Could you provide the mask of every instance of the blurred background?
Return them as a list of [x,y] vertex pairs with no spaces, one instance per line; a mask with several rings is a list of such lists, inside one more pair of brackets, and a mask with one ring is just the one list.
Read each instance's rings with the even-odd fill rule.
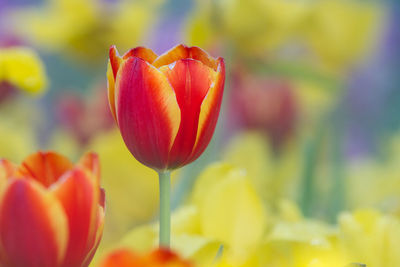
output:
[[[397,220],[400,215],[400,7],[399,1],[346,0],[24,0],[0,0],[0,156],[18,162],[36,150],[57,150],[75,160],[85,151],[93,150],[99,153],[102,165],[102,183],[107,195],[107,212],[105,233],[99,253],[120,243],[138,250],[153,246],[155,233],[150,225],[157,220],[158,196],[158,182],[156,173],[136,162],[125,147],[108,108],[106,82],[106,72],[109,46],[116,45],[121,54],[134,46],[146,46],[161,54],[180,43],[199,46],[215,57],[224,56],[227,68],[224,102],[216,132],[210,146],[200,159],[174,174],[173,203],[178,222],[173,243],[176,249],[186,256],[200,261],[223,247],[228,247],[239,262],[248,262],[251,257],[243,252],[244,248],[256,256],[259,249],[273,240],[308,242],[317,235],[333,246],[331,235],[335,236],[348,216],[372,218],[370,213],[392,216]],[[368,255],[360,252],[356,258],[377,266],[391,266]],[[216,183],[232,175],[244,183],[225,185],[220,193]],[[218,195],[213,200],[199,199],[212,192]],[[232,229],[225,226],[236,219],[240,221]],[[295,230],[281,222],[297,222]],[[278,248],[270,248],[269,261]],[[219,215],[214,206],[226,211]],[[236,212],[228,210],[231,205],[237,207]],[[400,263],[397,255],[391,262]],[[318,226],[301,223],[318,222]],[[363,216],[354,215],[359,209]]]

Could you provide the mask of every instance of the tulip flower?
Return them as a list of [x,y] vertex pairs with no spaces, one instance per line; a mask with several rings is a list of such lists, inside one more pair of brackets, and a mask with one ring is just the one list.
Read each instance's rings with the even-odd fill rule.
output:
[[[145,165],[159,172],[160,180],[160,211],[161,227],[169,228],[169,191],[170,184],[169,171],[183,166],[197,159],[206,148],[212,137],[217,121],[222,99],[225,76],[225,66],[222,58],[214,59],[201,49],[197,47],[187,47],[183,45],[179,45],[164,54],[157,56],[152,50],[142,47],[133,48],[120,58],[115,46],[111,47],[109,55],[108,80],[108,87],[110,107],[126,145],[135,158]],[[165,245],[169,245],[169,231],[160,231],[160,238]]]
[[161,267],[165,266],[184,267],[191,267],[192,265],[188,261],[181,259],[178,255],[173,252],[169,250],[163,249],[158,249],[151,252],[146,255],[139,255],[127,249],[120,249],[109,254],[103,261],[100,265],[100,267]]
[[191,162],[198,158],[207,146],[211,138],[216,125],[222,98],[225,73],[223,58],[214,59],[198,47],[187,47],[180,45],[159,57],[149,49],[141,47],[134,48],[120,58],[114,45],[110,50],[110,64],[108,72],[108,86],[111,111],[120,129],[123,138],[129,150],[141,163],[159,171],[178,168]]
[[63,156],[53,152],[37,152],[24,160],[19,167],[4,159],[0,161],[0,266],[15,267],[84,267],[88,266],[96,250],[101,238],[104,222],[104,193],[99,186],[99,165],[97,155],[90,153],[83,156],[79,163],[75,165]]

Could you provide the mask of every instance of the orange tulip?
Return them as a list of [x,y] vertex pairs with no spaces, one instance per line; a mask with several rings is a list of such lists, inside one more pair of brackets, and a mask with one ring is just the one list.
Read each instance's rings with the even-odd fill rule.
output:
[[96,250],[101,238],[104,221],[104,192],[99,186],[100,173],[97,154],[89,153],[82,157],[78,164],[74,165],[67,158],[53,152],[38,152],[26,158],[21,165],[17,166],[5,159],[0,160],[0,266],[15,267],[75,267],[88,266]]
[[121,249],[113,252],[104,259],[100,266],[101,267],[189,267],[194,266],[187,261],[182,259],[178,255],[171,251],[166,249],[158,249],[146,255],[139,255],[129,250],[125,249]]
[[108,87],[110,107],[126,145],[135,158],[144,164],[160,172],[181,167],[197,159],[204,151],[211,139],[217,122],[222,99],[225,76],[225,66],[222,58],[214,59],[201,49],[197,47],[187,47],[183,45],[179,45],[164,54],[157,56],[152,50],[142,47],[133,48],[120,58],[114,46],[110,48],[108,73]]

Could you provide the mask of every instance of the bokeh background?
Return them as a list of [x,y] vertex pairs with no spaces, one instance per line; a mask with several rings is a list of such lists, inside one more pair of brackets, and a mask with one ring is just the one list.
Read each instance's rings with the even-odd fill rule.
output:
[[99,153],[102,166],[102,183],[107,195],[107,212],[105,232],[97,259],[116,246],[125,246],[144,251],[155,245],[158,198],[158,182],[156,173],[137,162],[124,146],[108,108],[106,82],[106,72],[109,46],[116,45],[121,54],[134,46],[146,46],[161,54],[180,43],[199,46],[215,57],[224,56],[227,68],[224,102],[216,132],[210,146],[199,160],[174,173],[173,198],[174,214],[173,246],[178,252],[200,264],[205,264],[218,255],[235,266],[302,266],[314,259],[330,259],[331,264],[344,258],[349,262],[363,262],[371,266],[400,266],[400,256],[395,252],[400,246],[400,7],[399,1],[346,0],[42,0],[0,0],[0,156],[18,162],[36,150],[56,150],[75,160],[85,151],[92,150]]

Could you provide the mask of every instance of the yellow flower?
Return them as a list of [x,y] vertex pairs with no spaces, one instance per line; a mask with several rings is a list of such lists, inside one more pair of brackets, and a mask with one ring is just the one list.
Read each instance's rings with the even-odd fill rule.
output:
[[348,176],[346,179],[347,197],[350,208],[354,209],[371,207],[378,208],[387,212],[400,215],[400,180],[398,176],[400,168],[398,163],[400,159],[400,140],[399,136],[395,136],[387,141],[383,148],[387,152],[384,160],[377,161],[375,158],[366,158],[352,163],[347,170]]
[[42,8],[23,8],[14,13],[12,16],[15,21],[16,27],[21,36],[30,38],[35,43],[45,48],[68,53],[77,59],[86,60],[90,62],[104,59],[104,52],[107,51],[111,44],[115,44],[123,50],[127,50],[144,37],[149,27],[155,21],[157,9],[163,1],[158,0],[144,1],[134,1],[124,0],[114,3],[98,0],[47,0]]
[[[256,192],[245,171],[223,163],[215,163],[204,170],[197,179],[193,193],[188,203],[174,212],[172,216],[172,223],[171,242],[172,248],[186,258],[192,259],[200,266],[210,266],[222,244],[224,253],[229,253],[231,258],[238,262],[244,262],[247,258],[257,247],[258,243],[262,240],[265,233],[268,221],[267,212],[260,198]],[[139,226],[134,229],[124,237],[117,247],[127,247],[139,251],[146,251],[157,245],[158,235],[158,224]]]
[[229,248],[236,257],[240,258],[245,257],[247,253],[256,247],[263,237],[267,222],[266,211],[263,204],[254,187],[250,181],[244,170],[221,164],[214,164],[207,168],[199,177],[193,191],[193,197],[197,196],[194,201],[199,208],[200,222],[202,235],[217,240]]
[[8,48],[0,48],[0,82],[6,82],[24,91],[34,94],[43,92],[46,87],[48,82],[43,63],[35,52],[29,48],[25,47],[10,47]]
[[228,145],[223,157],[223,160],[245,170],[248,174],[250,180],[260,196],[269,203],[274,204],[278,200],[282,198],[294,199],[296,196],[296,190],[301,171],[300,161],[298,148],[293,143],[288,143],[282,150],[279,156],[274,153],[265,136],[255,132],[245,132],[234,137]]
[[282,43],[288,39],[298,26],[298,24],[306,14],[306,9],[304,3],[297,1],[288,1],[272,0],[268,1],[252,0],[230,0],[226,1],[197,1],[197,6],[188,27],[188,33],[189,41],[197,45],[204,46],[211,45],[218,35],[219,35],[231,42],[242,52],[246,54],[258,54],[278,48]]
[[214,267],[261,267],[265,266],[278,267],[343,267],[349,262],[337,246],[337,231],[335,228],[318,221],[308,220],[301,220],[296,222],[290,222],[278,221],[273,225],[265,239],[259,243],[257,249],[250,254],[244,262],[239,262],[226,253]]
[[332,0],[315,1],[311,8],[310,16],[304,26],[304,33],[312,49],[324,64],[331,68],[338,69],[344,66],[349,66],[352,61],[359,59],[374,44],[373,42],[382,25],[380,25],[383,17],[383,10],[379,5],[365,2],[366,1]]
[[337,230],[333,227],[327,225],[319,221],[302,219],[297,221],[292,222],[278,221],[271,230],[263,246],[261,246],[258,256],[263,263],[259,266],[275,266],[300,267],[323,266],[327,267],[344,266],[347,262],[344,257],[336,247]]
[[263,56],[269,59],[276,59],[280,52],[287,47],[297,46],[299,51],[303,51],[299,59],[312,63],[316,58],[317,65],[329,70],[341,71],[343,67],[348,66],[364,54],[366,50],[372,46],[372,42],[381,25],[383,9],[380,5],[370,3],[365,1],[345,0],[293,1],[271,0],[228,0],[206,1],[198,0],[196,6],[188,24],[187,31],[188,38],[191,43],[204,47],[213,46],[221,42],[231,45],[242,55],[253,57],[258,56]]
[[383,267],[400,266],[400,255],[397,250],[400,246],[400,220],[390,215],[384,215],[375,210],[359,210],[353,213],[344,213],[339,216],[340,236],[340,240],[344,250],[349,257],[354,262],[360,262],[365,264],[369,267]]

